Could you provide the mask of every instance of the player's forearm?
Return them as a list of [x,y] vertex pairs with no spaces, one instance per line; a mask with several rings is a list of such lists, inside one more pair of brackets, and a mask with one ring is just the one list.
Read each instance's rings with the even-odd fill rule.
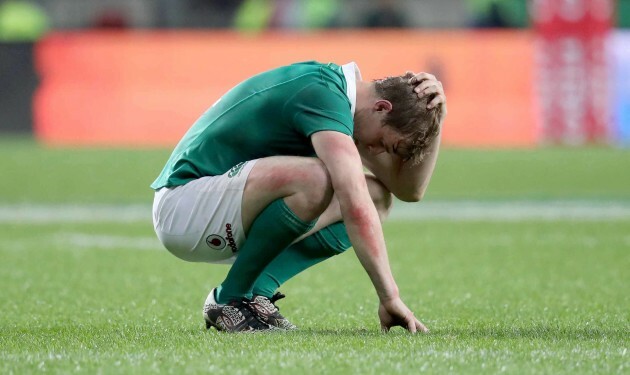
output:
[[312,137],[313,145],[319,157],[325,164],[329,172],[333,188],[337,197],[342,215],[352,244],[361,263],[367,272],[381,300],[387,300],[397,297],[398,291],[389,266],[382,230],[378,214],[370,196],[362,168],[360,156],[351,138],[336,132],[317,132]]
[[399,199],[406,201],[416,202],[421,200],[426,192],[434,170],[438,156],[441,142],[441,134],[438,134],[426,150],[425,156],[420,163],[413,165],[409,162],[404,163],[398,171],[396,180],[400,185],[398,188],[401,192]]
[[[371,201],[363,202],[355,198],[353,203],[350,199],[346,200],[341,194],[340,201],[341,211],[346,225],[347,231],[356,253],[357,257],[370,278],[381,301],[386,301],[398,297],[398,288],[394,280],[389,263],[381,226],[376,210]],[[365,194],[369,199],[369,195],[366,190]]]
[[399,158],[386,153],[382,153],[378,155],[371,155],[365,150],[360,149],[363,163],[388,189],[395,196],[401,200],[409,202],[416,202],[422,199],[428,187],[438,156],[440,144],[440,135],[438,135],[426,150],[427,153],[422,161],[414,166],[411,162],[404,162]]

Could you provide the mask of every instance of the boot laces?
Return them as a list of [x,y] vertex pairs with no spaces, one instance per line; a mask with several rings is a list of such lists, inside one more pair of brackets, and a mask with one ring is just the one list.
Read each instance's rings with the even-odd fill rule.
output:
[[275,305],[275,302],[286,297],[285,295],[279,292],[277,292],[269,299],[271,303]]
[[252,302],[246,298],[242,298],[240,301],[236,301],[233,305],[239,309],[251,326],[258,328],[269,328],[269,325],[261,318],[252,305]]

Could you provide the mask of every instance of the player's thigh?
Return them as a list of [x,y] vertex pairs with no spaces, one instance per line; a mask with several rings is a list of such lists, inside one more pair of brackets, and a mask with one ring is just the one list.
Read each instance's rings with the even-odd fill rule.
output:
[[242,193],[249,170],[255,162],[238,164],[224,175],[203,177],[176,188],[164,188],[156,193],[153,208],[153,219],[155,232],[162,243],[172,254],[187,261],[216,263],[228,261],[232,261],[241,245],[245,240],[245,233],[241,220],[241,205]]
[[242,204],[242,218],[244,229],[248,231],[253,221],[265,207],[275,200],[303,193],[315,197],[312,199],[325,201],[325,196],[329,193],[328,202],[332,194],[332,188],[327,170],[321,160],[311,157],[283,156],[275,156],[258,159],[248,176],[243,193]]

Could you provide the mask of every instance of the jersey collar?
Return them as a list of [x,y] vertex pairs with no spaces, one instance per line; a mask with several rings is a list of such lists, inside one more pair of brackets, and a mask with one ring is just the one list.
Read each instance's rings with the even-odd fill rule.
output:
[[356,82],[362,80],[360,70],[355,62],[351,62],[342,66],[342,70],[347,84],[346,94],[350,101],[351,105],[351,110],[353,117],[355,112],[356,106]]

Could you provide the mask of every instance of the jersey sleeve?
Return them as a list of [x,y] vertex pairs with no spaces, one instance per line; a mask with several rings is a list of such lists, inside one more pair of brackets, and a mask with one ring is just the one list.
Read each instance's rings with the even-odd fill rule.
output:
[[295,130],[307,137],[318,131],[336,131],[351,136],[353,133],[353,120],[349,101],[346,96],[335,89],[320,83],[314,83],[301,90],[286,103],[285,110],[285,115],[288,116]]

